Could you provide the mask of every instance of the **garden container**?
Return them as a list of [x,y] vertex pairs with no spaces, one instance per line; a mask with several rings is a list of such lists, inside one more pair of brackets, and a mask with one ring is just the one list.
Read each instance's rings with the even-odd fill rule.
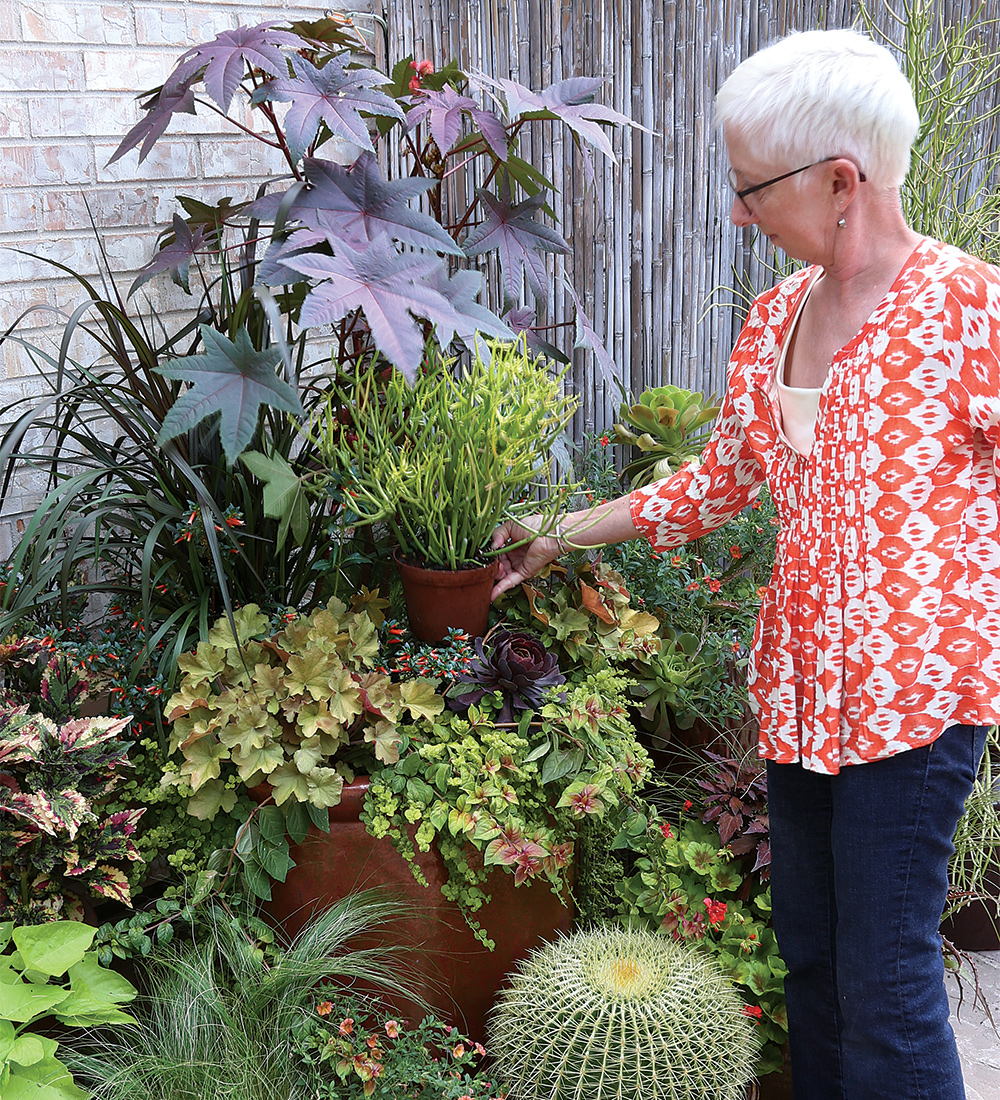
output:
[[[370,781],[361,775],[344,787],[341,803],[332,809],[330,834],[312,828],[303,842],[289,851],[296,864],[283,883],[272,884],[272,899],[264,908],[290,934],[295,934],[312,915],[351,893],[371,887],[387,887],[406,901],[407,914],[387,927],[381,941],[417,948],[400,966],[414,978],[413,985],[442,1018],[458,1027],[472,1039],[484,1041],[485,1019],[506,974],[535,947],[570,929],[572,913],[541,879],[515,888],[513,875],[496,867],[484,887],[493,897],[490,903],[474,915],[496,946],[492,952],[475,937],[458,905],[442,896],[441,887],[447,880],[447,872],[435,846],[428,853],[417,853],[416,863],[428,882],[426,887],[416,881],[410,866],[388,839],[375,840],[358,817]],[[398,1001],[391,1002],[396,1013],[415,1022],[421,1012],[416,1006]],[[477,859],[479,854],[470,848],[469,859]]]
[[497,561],[454,571],[438,567],[423,567],[407,561],[397,554],[396,560],[400,573],[408,618],[412,632],[422,641],[432,644],[443,641],[450,627],[461,629],[471,637],[481,637],[486,631],[490,606],[490,597],[498,567]]
[[941,923],[941,933],[958,949],[968,951],[1000,950],[1000,867],[995,864],[986,869],[982,884],[985,896],[970,901]]

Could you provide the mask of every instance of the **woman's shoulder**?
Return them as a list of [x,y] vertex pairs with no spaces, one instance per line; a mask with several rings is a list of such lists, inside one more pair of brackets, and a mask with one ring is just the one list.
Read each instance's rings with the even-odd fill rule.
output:
[[951,244],[927,238],[920,270],[922,277],[931,282],[942,284],[950,293],[969,300],[992,298],[1000,292],[1000,268]]
[[812,265],[799,269],[781,280],[775,285],[755,297],[749,310],[745,327],[751,330],[782,324],[787,318],[793,303],[805,289],[816,270]]

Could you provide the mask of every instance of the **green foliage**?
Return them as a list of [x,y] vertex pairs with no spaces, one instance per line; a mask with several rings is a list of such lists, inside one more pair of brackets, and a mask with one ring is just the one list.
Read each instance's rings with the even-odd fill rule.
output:
[[950,864],[950,883],[948,904],[944,916],[951,916],[966,904],[979,899],[992,899],[987,877],[994,878],[1000,861],[1000,800],[998,796],[998,764],[1000,760],[1000,727],[991,726],[972,792],[967,800],[953,840],[955,848]]
[[720,407],[699,393],[668,385],[644,391],[635,405],[622,404],[619,414],[625,422],[613,425],[617,443],[629,445],[640,452],[624,468],[621,476],[635,488],[667,476],[678,469],[684,462],[696,459],[707,442]]
[[785,971],[770,922],[770,887],[720,841],[718,829],[686,816],[676,826],[660,818],[650,806],[645,816],[634,816],[615,839],[615,847],[635,853],[633,873],[619,886],[624,918],[634,927],[644,928],[690,944],[711,956],[738,988],[747,1003],[746,1014],[757,1021],[757,1032],[761,1047],[756,1070],[759,1076],[782,1068],[781,1047],[788,1037],[783,985]]
[[118,740],[130,719],[77,718],[58,725],[48,718],[19,709],[0,711],[0,915],[27,924],[63,915],[82,917],[80,891],[130,904],[129,880],[117,863],[140,860],[139,853],[131,838],[144,809],[134,807],[107,815],[104,803],[118,781],[120,769],[127,766],[128,743]]
[[[300,804],[321,812],[316,823],[325,822],[327,808],[339,803],[344,780],[353,778],[351,762],[358,757],[392,762],[398,759],[402,718],[432,717],[445,707],[432,681],[418,678],[395,684],[381,666],[379,639],[368,611],[350,612],[344,603],[334,599],[306,617],[288,613],[283,629],[273,634],[269,619],[252,603],[234,613],[235,635],[227,618],[219,619],[195,651],[179,658],[181,677],[177,692],[166,702],[166,715],[172,727],[171,749],[183,755],[178,777],[193,789],[188,811],[198,818],[213,818],[220,809],[230,813],[236,798],[230,778],[251,789],[266,782],[278,810]],[[265,840],[274,840],[270,813],[257,817],[252,828]],[[302,816],[302,834],[310,818]]]
[[750,1080],[757,1047],[752,1023],[741,1013],[741,1000],[715,964],[689,947],[643,931],[607,927],[576,934],[536,950],[517,970],[499,995],[490,1023],[490,1047],[499,1080],[512,1100],[660,1100],[681,1096],[699,1100],[741,1100]]
[[316,989],[314,1010],[305,1014],[295,1030],[297,1055],[306,1069],[310,1096],[320,1100],[398,1100],[403,1096],[442,1100],[467,1100],[472,1096],[485,1100],[499,1095],[494,1085],[476,1074],[485,1049],[433,1016],[427,1016],[415,1027],[394,1018],[386,1008],[372,998],[349,997],[327,984]]
[[478,936],[488,944],[487,934],[471,917],[489,899],[485,888],[491,868],[502,867],[514,874],[516,886],[537,877],[547,879],[556,894],[566,891],[577,838],[591,820],[622,821],[649,771],[648,756],[635,739],[625,703],[625,678],[609,666],[595,673],[581,672],[548,693],[548,700],[538,711],[526,710],[515,723],[495,720],[504,702],[498,695],[485,698],[463,717],[449,710],[415,727],[406,727],[398,763],[375,767],[361,817],[374,837],[388,836],[411,864],[416,850],[427,851],[435,843],[450,874],[441,891],[460,905]]
[[386,522],[404,556],[453,569],[479,558],[496,526],[509,515],[539,509],[534,490],[546,489],[543,509],[548,517],[563,508],[568,488],[553,489],[550,481],[552,450],[577,407],[575,398],[561,396],[562,376],[553,376],[543,360],[530,358],[524,340],[516,344],[491,343],[487,360],[477,355],[471,365],[453,374],[454,363],[432,350],[420,375],[409,386],[398,372],[387,377],[378,367],[363,367],[338,384],[314,430],[318,449],[335,485],[349,493],[350,512],[362,523]]
[[[1000,167],[995,150],[988,158],[984,151],[995,148],[1000,107],[995,102],[995,89],[1000,76],[1000,51],[984,46],[995,20],[983,18],[987,5],[981,4],[961,20],[950,15],[948,6],[931,0],[906,0],[899,11],[889,9],[901,33],[901,64],[913,90],[921,125],[911,156],[911,167],[900,193],[906,221],[919,232],[951,244],[994,264],[1000,261]],[[860,14],[869,33],[879,36],[866,3],[860,4]],[[894,45],[895,34],[889,33],[887,44]]]
[[91,946],[96,930],[78,922],[57,920],[41,925],[18,928],[13,922],[0,923],[0,1094],[8,1100],[87,1100],[88,1094],[75,1084],[68,1069],[55,1055],[60,1043],[45,1034],[34,1032],[31,1027],[50,1016],[67,1028],[90,1028],[104,1024],[127,1025],[135,1021],[118,1007],[136,997],[136,991],[126,979],[101,967]]
[[305,1094],[302,1069],[295,1057],[295,1031],[314,998],[316,983],[332,980],[342,992],[361,980],[371,989],[408,995],[405,952],[390,946],[360,946],[358,936],[377,943],[384,925],[398,914],[398,905],[372,893],[348,896],[306,926],[293,943],[271,946],[261,939],[259,926],[220,905],[210,905],[195,926],[193,944],[156,946],[144,961],[145,979],[138,1024],[107,1030],[74,1042],[65,1055],[68,1064],[97,1100],[175,1100],[179,1097],[196,1097],[200,1100],[282,1100]]

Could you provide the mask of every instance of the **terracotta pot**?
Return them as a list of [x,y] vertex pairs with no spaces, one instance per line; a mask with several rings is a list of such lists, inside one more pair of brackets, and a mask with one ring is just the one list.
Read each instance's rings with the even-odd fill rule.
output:
[[424,642],[433,643],[442,641],[450,627],[457,627],[473,637],[481,637],[486,631],[490,606],[490,596],[498,566],[496,559],[487,565],[454,571],[437,568],[425,568],[406,561],[397,554],[396,560],[400,573],[409,622],[413,633]]
[[[272,901],[264,909],[292,935],[299,930],[312,914],[356,891],[372,887],[388,887],[407,904],[407,915],[387,926],[378,938],[365,943],[397,943],[418,949],[403,963],[417,990],[444,1020],[455,1024],[474,1040],[485,1040],[485,1020],[506,974],[533,948],[569,929],[573,912],[552,893],[547,882],[538,881],[515,888],[513,876],[498,867],[484,886],[493,900],[474,916],[496,945],[492,953],[477,940],[457,905],[444,898],[440,889],[448,874],[435,846],[427,853],[417,853],[416,863],[428,881],[427,888],[417,882],[410,866],[387,839],[373,840],[358,817],[370,781],[361,776],[345,786],[341,803],[332,809],[330,834],[313,828],[301,845],[292,845],[290,853],[296,864],[283,883],[272,884]],[[400,1017],[418,1020],[420,1009],[397,999],[391,1002]]]

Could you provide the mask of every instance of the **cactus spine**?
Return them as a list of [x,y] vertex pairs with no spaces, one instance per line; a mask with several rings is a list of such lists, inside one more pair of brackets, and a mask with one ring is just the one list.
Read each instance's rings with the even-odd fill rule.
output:
[[741,1013],[742,1001],[714,962],[695,950],[649,932],[607,927],[572,935],[540,948],[518,967],[499,997],[490,1019],[490,1051],[495,1059],[497,1076],[511,1100],[738,1100],[744,1095],[758,1051],[753,1024]]

